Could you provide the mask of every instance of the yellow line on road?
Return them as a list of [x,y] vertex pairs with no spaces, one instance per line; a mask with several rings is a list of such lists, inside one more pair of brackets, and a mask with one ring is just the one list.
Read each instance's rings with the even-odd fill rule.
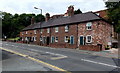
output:
[[32,60],[46,65],[51,67],[60,71],[62,71],[66,73],[72,73],[70,72],[65,70],[53,65],[47,63],[40,60],[34,58],[27,55],[22,54],[14,51],[3,48],[0,47],[0,49],[13,53],[23,57],[25,57]]

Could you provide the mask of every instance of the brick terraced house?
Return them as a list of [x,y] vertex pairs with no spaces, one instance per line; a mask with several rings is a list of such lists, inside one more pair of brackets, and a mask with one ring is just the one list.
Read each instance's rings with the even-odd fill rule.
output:
[[111,41],[113,28],[112,25],[102,18],[96,14],[92,12],[83,13],[74,15],[74,8],[73,6],[69,6],[67,12],[67,16],[62,15],[59,17],[50,18],[50,14],[48,12],[46,15],[46,20],[44,22],[34,23],[34,18],[31,19],[31,25],[30,25],[22,30],[20,33],[20,37],[22,38],[23,43],[38,44],[36,45],[45,46],[60,48],[74,48],[85,50],[98,51],[105,50],[105,48],[107,45],[111,45],[112,39]]

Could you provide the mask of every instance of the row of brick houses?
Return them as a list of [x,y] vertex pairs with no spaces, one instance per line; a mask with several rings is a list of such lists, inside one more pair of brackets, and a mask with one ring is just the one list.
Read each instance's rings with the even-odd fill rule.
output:
[[74,8],[75,7],[72,6],[68,7],[67,14],[68,12],[67,16],[62,15],[62,16],[54,18],[50,18],[50,14],[48,12],[46,15],[46,20],[44,22],[34,23],[34,19],[32,17],[31,23],[32,24],[22,30],[20,33],[20,37],[21,37],[23,42],[25,43],[36,44],[42,46],[46,46],[60,48],[78,48],[84,50],[98,51],[105,50],[105,48],[107,45],[111,45],[112,39],[111,41],[113,28],[112,25],[102,18],[96,14],[92,12],[83,13],[74,15]]

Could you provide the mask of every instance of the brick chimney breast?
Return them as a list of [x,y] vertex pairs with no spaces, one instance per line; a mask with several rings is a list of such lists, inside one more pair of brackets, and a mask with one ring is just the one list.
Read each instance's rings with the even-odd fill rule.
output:
[[69,5],[67,12],[68,16],[70,16],[74,15],[74,8],[72,4],[70,7]]
[[48,13],[46,13],[46,16],[45,21],[48,21],[50,18],[50,14]]

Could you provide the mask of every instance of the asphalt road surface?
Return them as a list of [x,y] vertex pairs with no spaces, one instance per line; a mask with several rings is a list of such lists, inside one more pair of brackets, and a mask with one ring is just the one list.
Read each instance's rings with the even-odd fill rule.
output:
[[[118,63],[118,59],[102,57],[88,54],[81,53],[77,50],[72,50],[60,48],[55,48],[43,47],[35,45],[25,44],[16,43],[6,42],[2,42],[2,48],[3,48],[15,51],[25,55],[27,55],[34,58],[38,59],[42,61],[50,64],[65,70],[70,71],[87,71],[98,72],[113,73],[113,72],[115,73],[119,73],[120,66],[119,68]],[[5,61],[3,61],[3,70],[23,70],[27,68],[28,67],[30,68],[26,70],[38,70],[38,68],[39,66],[34,62],[26,59],[26,60],[20,57],[16,56],[15,57],[10,59],[12,61],[9,61],[5,63]],[[18,64],[21,63],[20,67],[19,67],[16,69],[15,69],[17,64]],[[31,63],[35,63],[37,65],[35,65]],[[15,61],[12,60],[16,59],[15,60]],[[26,63],[30,62],[29,63],[29,64]],[[24,68],[24,69],[22,68],[23,66]],[[10,68],[8,67],[11,66]],[[44,68],[43,69],[44,71]]]

